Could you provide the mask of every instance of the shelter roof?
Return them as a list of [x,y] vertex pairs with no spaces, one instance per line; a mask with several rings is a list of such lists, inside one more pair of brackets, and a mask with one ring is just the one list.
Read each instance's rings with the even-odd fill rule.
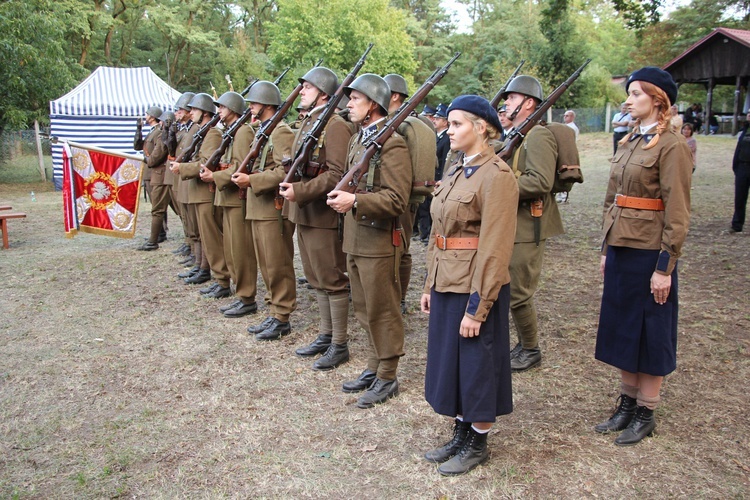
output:
[[68,93],[56,100],[50,102],[50,115],[97,116],[120,116],[127,117],[140,116],[151,106],[158,106],[164,109],[171,109],[181,93],[171,87],[148,67],[130,68],[98,67],[98,68],[76,87]]
[[746,80],[750,75],[750,31],[726,28],[715,28],[713,31],[695,43],[684,52],[664,66],[663,69],[669,72],[678,83],[706,83],[713,77],[717,85],[735,85],[738,76]]

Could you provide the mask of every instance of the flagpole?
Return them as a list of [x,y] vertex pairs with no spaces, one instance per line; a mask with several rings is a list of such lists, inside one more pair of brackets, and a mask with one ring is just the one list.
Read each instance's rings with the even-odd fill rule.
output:
[[118,156],[137,161],[144,161],[143,155],[132,154],[114,150],[110,150],[94,146],[71,141],[59,138],[55,136],[51,136],[49,140],[53,143],[67,143],[71,147],[89,150],[115,156]]

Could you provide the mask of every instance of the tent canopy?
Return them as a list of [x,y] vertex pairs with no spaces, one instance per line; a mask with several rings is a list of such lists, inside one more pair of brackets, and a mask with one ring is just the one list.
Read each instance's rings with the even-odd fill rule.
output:
[[[60,138],[113,150],[133,153],[133,139],[136,128],[136,118],[144,115],[146,110],[152,106],[158,106],[164,110],[172,110],[174,104],[181,94],[166,83],[148,67],[128,68],[99,67],[80,84],[70,92],[58,99],[50,102],[51,134]],[[60,189],[62,185],[62,147],[54,144],[52,148],[54,179],[56,188]],[[144,127],[144,134],[148,132],[148,127]]]

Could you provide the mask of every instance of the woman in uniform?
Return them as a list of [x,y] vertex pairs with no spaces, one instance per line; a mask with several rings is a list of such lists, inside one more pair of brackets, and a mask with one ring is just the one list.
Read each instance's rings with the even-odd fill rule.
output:
[[452,150],[464,152],[463,161],[448,172],[434,193],[431,208],[433,222],[427,257],[428,274],[421,302],[422,312],[430,314],[425,389],[426,399],[437,413],[455,418],[453,438],[443,446],[426,453],[425,459],[440,464],[438,471],[444,475],[458,475],[469,471],[488,458],[486,437],[497,416],[512,412],[511,374],[509,354],[509,265],[513,248],[518,200],[517,182],[510,168],[496,156],[490,142],[498,137],[502,128],[495,111],[486,99],[471,94],[455,98],[448,110],[449,135]]
[[602,433],[623,431],[614,441],[617,446],[634,445],[653,432],[655,425],[653,413],[660,399],[660,390],[664,376],[674,371],[676,364],[678,301],[677,261],[687,234],[690,212],[691,155],[685,140],[670,127],[670,107],[677,99],[677,87],[670,74],[656,67],[645,67],[633,73],[625,86],[629,95],[626,104],[636,124],[633,131],[623,138],[613,159],[604,207],[603,242],[600,269],[604,279],[604,285],[595,358],[620,370],[621,390],[618,406],[611,418],[596,426],[595,431]]

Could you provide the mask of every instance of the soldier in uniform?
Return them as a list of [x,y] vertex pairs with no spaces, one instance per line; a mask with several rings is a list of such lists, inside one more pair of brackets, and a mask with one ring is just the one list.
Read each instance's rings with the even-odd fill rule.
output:
[[[404,139],[395,132],[384,144],[363,181],[364,190],[353,194],[335,189],[329,193],[328,205],[338,212],[345,214],[343,249],[346,253],[354,311],[363,329],[368,333],[371,349],[366,368],[356,380],[343,383],[343,392],[367,391],[357,401],[358,408],[370,408],[397,395],[399,391],[397,372],[399,358],[403,356],[404,327],[399,308],[401,293],[399,274],[400,259],[405,251],[405,244],[399,218],[407,209],[413,181],[410,155]],[[348,160],[349,168],[357,164],[365,150],[364,143],[385,125],[391,94],[388,84],[379,76],[372,74],[362,74],[347,89],[351,122],[361,125],[361,131],[351,139]]]
[[[163,166],[167,156],[167,152],[164,144],[161,138],[162,129],[159,125],[159,119],[163,113],[161,109],[155,106],[151,106],[147,111],[145,117],[146,123],[152,127],[149,133],[144,140],[142,147],[144,155],[144,161],[146,168],[144,175],[144,185],[152,202],[152,206],[156,205],[153,195],[153,190],[154,180],[160,183],[163,177],[163,167],[160,176],[158,173],[155,180],[152,172],[157,171]],[[158,249],[159,234],[162,230],[163,216],[163,210],[160,216],[155,214],[152,207],[152,225],[151,234],[147,242],[138,248],[138,250],[149,251]],[[154,236],[154,218],[158,218],[158,225]]]
[[[554,182],[558,150],[554,135],[544,127],[537,124],[530,131],[516,150],[510,162],[518,181],[519,197],[515,243],[510,266],[511,284],[511,311],[520,342],[511,350],[511,368],[515,371],[523,371],[541,363],[541,351],[539,347],[537,315],[533,300],[540,278],[546,239],[564,233],[562,221],[555,198],[551,192]],[[508,117],[515,127],[519,127],[543,99],[542,85],[532,76],[521,75],[512,80],[503,94]]]
[[[447,132],[448,128],[447,115],[447,106],[441,103],[437,107],[432,119],[436,132],[436,147],[437,165],[435,171],[435,180],[442,180],[446,159],[450,150],[450,141]],[[417,233],[412,239],[420,239],[423,244],[427,246],[431,228],[432,221],[430,213],[430,208],[432,196],[427,196],[423,202],[419,205],[415,225]]]
[[[353,135],[348,123],[337,114],[329,119],[313,154],[313,160],[317,166],[311,164],[297,183],[280,183],[280,194],[286,199],[289,219],[297,225],[297,241],[306,279],[315,291],[320,315],[318,336],[309,345],[298,348],[295,353],[303,358],[324,354],[312,364],[315,370],[330,370],[349,360],[348,337],[349,291],[349,280],[346,274],[346,258],[339,235],[339,216],[326,203],[326,196],[335,186],[345,172],[349,139]],[[314,67],[299,80],[303,85],[300,94],[300,106],[308,111],[295,135],[294,151],[299,151],[307,134],[323,111],[325,105],[338,88],[338,78],[329,68]]]
[[[406,141],[411,158],[411,166],[419,172],[429,172],[434,185],[434,178],[433,173],[437,167],[435,132],[432,122],[421,117],[409,116],[399,127],[398,132]],[[401,259],[399,271],[401,287],[401,310],[403,315],[407,312],[406,299],[407,291],[410,281],[412,266],[412,257],[410,251],[410,245],[416,216],[419,205],[424,202],[427,196],[424,192],[414,190],[425,184],[421,183],[417,186],[413,186],[410,194],[408,209],[401,215],[401,225],[404,231],[405,243],[405,252]],[[384,79],[391,89],[391,97],[388,110],[389,118],[396,112],[409,95],[409,91],[405,80],[401,75],[393,74],[387,74]]]
[[[220,160],[218,169],[214,172],[204,167],[200,172],[201,181],[216,184],[214,203],[215,209],[222,212],[223,246],[224,257],[231,277],[237,286],[236,294],[243,302],[241,314],[228,315],[228,317],[238,317],[257,311],[256,297],[257,291],[257,261],[253,247],[252,225],[245,218],[245,206],[239,195],[239,188],[232,182],[231,177],[249,152],[254,138],[254,131],[244,123],[236,132],[229,146]],[[245,113],[246,105],[245,101],[239,93],[230,91],[225,93],[215,102],[222,122],[227,130]],[[209,298],[224,298],[233,294],[229,286],[218,281],[212,290],[204,295]],[[237,306],[231,303],[219,308],[221,313],[237,310]]]
[[163,112],[159,118],[160,126],[153,129],[158,131],[156,140],[158,144],[150,158],[148,164],[156,161],[155,154],[162,159],[162,164],[151,166],[151,177],[150,181],[151,189],[150,197],[152,205],[151,214],[151,231],[147,242],[138,249],[141,250],[154,250],[160,248],[157,243],[165,221],[167,209],[172,203],[172,190],[173,176],[171,170],[167,169],[166,164],[168,152],[166,141],[170,128],[175,119],[174,112]]
[[[284,178],[283,158],[291,158],[294,135],[289,126],[281,122],[274,129],[254,163],[250,175],[235,172],[231,180],[241,188],[248,188],[246,218],[251,225],[254,248],[247,250],[255,253],[260,270],[270,296],[270,314],[258,327],[250,327],[249,332],[255,334],[257,340],[277,340],[291,331],[289,317],[296,307],[296,284],[294,270],[294,245],[293,241],[294,225],[274,205],[279,183]],[[259,81],[250,90],[247,97],[253,116],[262,126],[273,117],[282,102],[279,90],[272,82]]]
[[[182,181],[181,176],[174,174],[173,179],[173,185],[172,190],[174,203],[182,220],[185,237],[184,243],[172,253],[187,257],[179,262],[184,265],[199,264],[200,255],[196,258],[194,251],[194,242],[197,237],[197,222],[194,211],[191,215],[188,205],[188,183]],[[177,147],[175,151],[175,157],[169,159],[168,165],[177,159],[188,146],[192,143],[193,137],[199,128],[190,118],[188,105],[195,95],[193,92],[184,92],[175,104],[176,130]]]
[[[229,286],[229,272],[224,258],[222,228],[222,212],[213,208],[214,194],[207,183],[202,181],[199,176],[201,167],[221,144],[221,133],[212,127],[205,137],[198,151],[190,161],[181,163],[174,162],[171,167],[182,177],[183,181],[189,181],[189,204],[194,206],[197,218],[200,241],[195,255],[202,255],[199,271],[184,279],[187,284],[200,284],[210,280],[212,271],[219,285]],[[192,121],[200,126],[208,124],[217,112],[213,99],[208,94],[198,93],[189,104]]]

